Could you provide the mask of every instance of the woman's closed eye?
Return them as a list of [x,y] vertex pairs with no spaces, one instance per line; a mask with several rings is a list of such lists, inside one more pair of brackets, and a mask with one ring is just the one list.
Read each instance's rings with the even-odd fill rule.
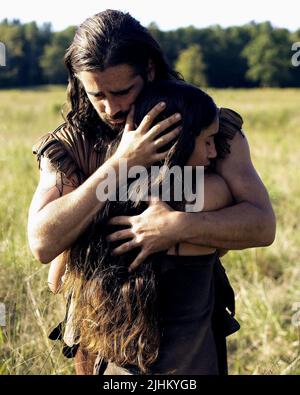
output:
[[208,146],[212,146],[210,145],[214,144],[214,137],[213,136],[211,137],[206,141],[206,145]]

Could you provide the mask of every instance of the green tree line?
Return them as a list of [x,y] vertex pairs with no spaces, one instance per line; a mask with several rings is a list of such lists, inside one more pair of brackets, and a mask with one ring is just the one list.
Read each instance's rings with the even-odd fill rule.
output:
[[[169,31],[161,31],[155,23],[150,24],[149,29],[162,47],[167,59],[173,67],[182,73],[186,80],[200,86],[207,85],[217,87],[299,87],[300,83],[300,67],[292,66],[291,59],[293,54],[292,47],[293,42],[300,42],[300,29],[292,33],[288,29],[275,27],[269,22],[258,23],[252,22],[246,25],[223,28],[218,25],[200,29],[192,26]],[[72,25],[63,31],[52,32],[50,22],[39,26],[34,22],[23,24],[18,20],[9,21],[5,19],[0,24],[0,41],[6,46],[6,67],[0,67],[0,87],[23,87],[50,83],[55,84],[64,84],[67,80],[67,74],[63,62],[64,53],[75,33],[76,27]]]

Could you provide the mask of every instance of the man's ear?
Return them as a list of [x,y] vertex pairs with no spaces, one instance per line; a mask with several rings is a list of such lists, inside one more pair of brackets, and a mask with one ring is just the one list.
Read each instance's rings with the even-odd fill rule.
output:
[[155,75],[155,67],[154,63],[152,59],[149,59],[148,63],[147,74],[148,82],[150,82],[154,81]]

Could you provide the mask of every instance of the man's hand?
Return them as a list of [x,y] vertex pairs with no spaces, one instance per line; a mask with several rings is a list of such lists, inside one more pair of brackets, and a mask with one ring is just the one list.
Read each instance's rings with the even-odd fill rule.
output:
[[108,223],[110,225],[128,225],[129,228],[110,234],[107,238],[109,242],[127,239],[131,239],[113,250],[113,254],[120,255],[137,247],[141,247],[141,251],[133,262],[129,267],[129,272],[138,267],[149,255],[159,251],[167,250],[178,242],[178,230],[176,226],[176,216],[177,212],[172,209],[165,203],[157,199],[152,198],[147,209],[139,215],[135,216],[119,216],[111,218]]
[[153,126],[155,119],[165,108],[165,103],[162,102],[155,106],[143,119],[140,125],[136,129],[133,123],[134,107],[132,107],[127,119],[120,143],[114,155],[115,160],[121,158],[127,160],[128,167],[139,165],[147,167],[164,159],[169,151],[162,152],[158,153],[157,151],[176,138],[181,130],[181,126],[174,127],[173,130],[158,138],[160,134],[171,126],[178,123],[181,118],[181,114],[174,114]]

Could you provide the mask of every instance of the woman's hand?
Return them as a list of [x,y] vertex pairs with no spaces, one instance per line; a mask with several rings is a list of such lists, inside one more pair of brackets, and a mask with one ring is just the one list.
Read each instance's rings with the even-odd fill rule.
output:
[[156,162],[163,160],[167,156],[168,151],[157,153],[158,149],[164,146],[175,138],[179,133],[182,127],[178,126],[173,130],[161,137],[157,138],[162,132],[174,124],[178,122],[181,118],[180,114],[175,114],[151,127],[155,118],[165,109],[165,103],[162,102],[155,106],[143,119],[140,125],[135,129],[133,122],[134,106],[132,106],[131,110],[127,117],[126,123],[119,146],[113,156],[116,160],[123,159],[127,160],[127,167],[138,165],[147,167]]
[[177,217],[179,212],[173,210],[164,202],[152,198],[149,203],[149,207],[142,213],[136,216],[119,216],[111,218],[108,222],[109,225],[128,225],[129,228],[118,231],[109,235],[107,239],[109,242],[127,239],[132,239],[124,243],[113,250],[113,254],[120,255],[137,247],[141,247],[141,251],[127,270],[131,271],[138,267],[148,256],[156,252],[167,250],[179,241],[178,238]]

